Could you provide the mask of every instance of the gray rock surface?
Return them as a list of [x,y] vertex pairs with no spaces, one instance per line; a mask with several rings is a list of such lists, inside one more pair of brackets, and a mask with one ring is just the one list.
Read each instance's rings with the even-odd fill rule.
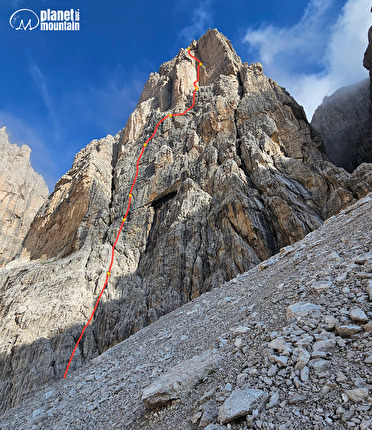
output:
[[317,108],[312,119],[311,124],[321,135],[324,142],[326,153],[334,164],[343,168],[350,172],[364,162],[372,163],[372,147],[370,147],[370,82],[368,78],[353,85],[345,87],[339,89],[330,96],[325,97],[322,104]]
[[0,174],[0,267],[12,260],[18,253],[32,221],[40,207],[45,201],[49,194],[47,186],[42,176],[36,173],[31,166],[30,161],[30,155],[31,149],[26,145],[19,146],[15,144],[11,144],[5,127],[0,128],[0,151],[1,155]]
[[368,322],[368,318],[365,313],[364,311],[359,308],[352,308],[350,311],[350,318],[354,321],[358,322],[359,323],[366,323]]
[[[199,427],[204,412],[221,408],[234,391],[249,389],[267,393],[268,402],[248,415],[246,420],[242,417],[225,425],[219,424],[216,417],[206,428],[242,430],[249,426],[266,430],[273,429],[302,428],[308,430],[325,428],[345,430],[352,428],[369,429],[371,425],[371,365],[364,361],[370,356],[372,332],[363,329],[352,338],[342,338],[334,328],[329,332],[328,323],[330,316],[340,322],[351,323],[349,313],[354,306],[362,309],[368,317],[372,317],[365,285],[369,278],[364,275],[372,273],[371,263],[355,264],[356,259],[372,250],[372,236],[365,233],[372,231],[372,193],[356,204],[327,221],[321,228],[274,256],[270,266],[261,271],[258,266],[170,313],[92,360],[85,366],[70,373],[67,378],[55,382],[35,393],[30,392],[23,402],[0,416],[0,429],[26,429],[39,428],[45,430],[107,428],[124,428],[132,430],[194,430]],[[176,400],[162,407],[150,408],[140,399],[143,391],[186,360],[201,355],[210,348],[215,348],[219,358],[219,366],[196,385],[190,393],[186,388],[180,401]],[[306,366],[300,371],[295,368],[301,349],[313,350],[313,345],[328,339],[335,339],[337,344],[325,358],[315,358],[321,366]],[[268,372],[272,365],[267,344],[278,337],[293,347],[287,366],[268,377]],[[321,313],[317,315],[308,314],[298,319],[287,320],[286,313],[289,304],[299,300],[321,306]],[[328,277],[333,279],[332,286],[322,294],[314,293],[313,284]],[[236,348],[234,331],[238,327],[249,327],[248,331],[239,335],[242,340],[241,346]]]
[[161,406],[173,400],[179,399],[190,393],[195,386],[208,376],[208,374],[217,369],[218,365],[218,356],[216,352],[206,351],[204,353],[182,362],[168,371],[152,384],[144,390],[141,398],[148,406]]
[[219,409],[218,420],[223,424],[236,420],[237,418],[244,417],[252,413],[256,408],[259,412],[263,408],[269,396],[264,391],[250,388],[245,388],[243,389],[235,389]]
[[[210,30],[191,46],[191,52],[203,62],[195,107],[184,116],[172,117],[161,123],[154,138],[147,147],[141,160],[130,213],[115,248],[116,252],[109,282],[91,324],[86,331],[70,367],[72,371],[177,308],[261,263],[258,270],[269,273],[277,257],[271,257],[285,247],[284,253],[291,253],[290,246],[322,225],[323,221],[366,195],[372,188],[372,168],[365,163],[351,175],[333,165],[322,152],[322,142],[314,136],[302,109],[284,89],[263,74],[262,65],[242,63],[227,39],[216,30]],[[77,155],[69,172],[63,176],[35,218],[24,242],[22,258],[11,262],[0,273],[0,349],[0,404],[2,409],[17,405],[25,397],[63,375],[75,343],[88,319],[105,280],[112,248],[126,207],[139,153],[160,119],[171,113],[183,112],[192,102],[192,83],[196,78],[195,61],[190,59],[186,49],[181,49],[178,55],[150,76],[136,108],[121,133],[92,142]],[[282,367],[278,374],[291,366],[291,358],[283,354],[275,356]],[[245,333],[234,338],[234,348],[244,349]],[[300,300],[295,296],[286,307]]]
[[358,402],[362,401],[368,397],[368,388],[356,388],[358,389],[348,390],[347,389],[346,394],[349,398],[351,400],[354,402]]

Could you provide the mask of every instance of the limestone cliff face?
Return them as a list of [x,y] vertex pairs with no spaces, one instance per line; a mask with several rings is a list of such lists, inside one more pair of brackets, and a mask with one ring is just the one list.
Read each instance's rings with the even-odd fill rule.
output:
[[102,239],[102,231],[108,222],[108,214],[111,198],[111,188],[113,164],[116,156],[114,146],[115,139],[110,135],[105,138],[93,141],[76,155],[72,167],[57,183],[53,192],[37,214],[24,241],[22,252],[22,257],[28,257],[32,259],[48,259],[52,257],[62,257],[81,248],[82,244],[86,241],[88,233],[94,225],[94,241]]
[[369,147],[370,135],[370,99],[369,78],[348,87],[341,88],[330,96],[325,98],[322,104],[318,107],[313,116],[311,124],[322,136],[327,154],[333,163],[351,172],[357,167],[364,162],[372,162],[372,148]]
[[48,194],[48,189],[43,178],[32,169],[30,162],[30,148],[26,145],[19,146],[15,144],[10,144],[8,136],[5,127],[0,128],[0,151],[1,155],[0,174],[0,266],[4,265],[14,258],[20,249],[23,240],[37,211],[47,198]]
[[[131,210],[118,243],[109,285],[97,310],[93,324],[88,328],[73,361],[70,371],[101,352],[188,301],[247,270],[320,226],[324,220],[354,202],[372,189],[371,165],[364,164],[351,175],[333,165],[322,152],[322,141],[314,137],[301,106],[281,87],[263,74],[262,65],[242,63],[227,39],[216,30],[209,30],[200,40],[191,44],[191,50],[203,63],[195,108],[183,116],[169,118],[159,126],[157,134],[147,147],[139,165],[140,172],[133,194]],[[61,377],[75,343],[93,308],[97,294],[103,285],[110,259],[110,253],[128,201],[128,195],[136,170],[136,162],[143,144],[152,133],[158,121],[169,113],[182,112],[192,102],[192,83],[196,78],[195,63],[183,48],[174,59],[162,65],[157,73],[153,73],[146,84],[137,106],[123,130],[116,136],[93,142],[78,155],[71,170],[59,181],[54,192],[40,210],[27,235],[22,252],[29,262],[14,261],[9,269],[0,271],[0,327],[7,341],[2,341],[1,400],[3,407],[13,405],[50,379]]]

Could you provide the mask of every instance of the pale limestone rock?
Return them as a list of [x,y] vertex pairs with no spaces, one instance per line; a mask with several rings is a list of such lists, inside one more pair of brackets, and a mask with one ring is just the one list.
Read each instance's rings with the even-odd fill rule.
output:
[[228,423],[240,417],[243,417],[251,413],[256,409],[260,411],[268,400],[268,395],[263,391],[254,389],[246,388],[244,389],[235,389],[232,393],[225,401],[219,410],[218,419],[222,424]]
[[226,430],[226,427],[218,424],[210,424],[204,429],[207,430]]
[[[72,365],[72,370],[175,309],[272,257],[263,273],[270,271],[279,259],[273,256],[280,248],[294,243],[322,225],[324,219],[339,212],[372,190],[371,166],[364,164],[352,175],[332,165],[323,154],[321,141],[314,137],[303,110],[287,92],[264,74],[260,64],[242,64],[228,40],[216,30],[209,30],[199,41],[191,43],[191,52],[202,61],[200,84],[194,109],[183,116],[171,116],[161,123],[156,134],[147,147],[139,164],[139,173],[128,218],[117,244],[111,276],[94,318],[77,350]],[[25,395],[51,380],[62,376],[74,344],[87,320],[105,280],[112,248],[128,202],[128,194],[136,172],[136,163],[144,142],[151,136],[158,121],[170,113],[183,112],[192,102],[192,82],[196,72],[195,62],[183,48],[174,59],[166,63],[149,78],[137,106],[121,133],[91,143],[77,155],[70,171],[63,176],[33,222],[23,246],[22,255],[31,259],[27,264],[17,260],[11,269],[3,271],[0,281],[2,304],[0,308],[0,330],[5,334],[0,345],[3,352],[0,378],[5,388],[0,391],[0,400],[4,407],[19,403]],[[32,367],[38,371],[27,372]]]
[[319,314],[322,309],[321,305],[316,305],[312,303],[304,302],[296,302],[288,307],[286,313],[287,319],[294,318],[299,318],[307,316],[310,314]]
[[32,221],[37,212],[49,194],[46,184],[43,178],[32,169],[30,162],[30,148],[26,145],[19,146],[15,144],[10,143],[5,126],[0,129],[0,151],[1,155],[0,172],[0,212],[1,216],[0,225],[0,267],[12,260],[18,253]]
[[338,322],[336,318],[334,316],[330,315],[329,315],[325,317],[325,322],[327,331],[328,330],[333,330]]
[[367,323],[368,322],[368,318],[364,311],[359,308],[352,308],[350,311],[350,318],[354,321],[363,323]]
[[[371,237],[364,232],[372,230],[372,194],[355,205],[334,218],[332,222],[306,237],[302,242],[294,245],[295,252],[280,258],[266,270],[260,271],[257,267],[209,292],[144,328],[68,375],[67,379],[49,382],[43,389],[38,385],[35,393],[31,384],[20,386],[20,379],[14,385],[31,394],[18,406],[20,393],[14,390],[8,398],[16,406],[0,416],[0,427],[6,429],[30,429],[34,427],[50,430],[81,427],[85,428],[128,428],[148,430],[191,428],[190,420],[205,409],[213,412],[210,401],[222,404],[233,386],[265,391],[269,384],[268,395],[272,396],[279,390],[278,402],[260,416],[256,407],[247,416],[246,423],[253,423],[258,429],[270,424],[274,428],[313,428],[318,422],[316,415],[333,428],[343,428],[345,418],[360,422],[360,427],[367,428],[370,412],[368,396],[354,406],[345,392],[353,384],[353,388],[369,388],[370,366],[363,361],[370,353],[370,339],[365,333],[351,341],[344,341],[328,361],[330,367],[316,372],[312,369],[309,376],[307,366],[300,371],[301,383],[297,377],[297,372],[291,365],[280,370],[269,379],[265,376],[271,364],[266,359],[270,352],[267,346],[268,339],[280,336],[292,344],[306,336],[314,340],[333,338],[332,334],[322,331],[322,318],[309,316],[301,320],[285,320],[286,305],[309,290],[303,288],[305,280],[323,271],[335,279],[348,270],[347,280],[336,282],[336,289],[328,297],[311,296],[315,303],[322,303],[326,315],[336,315],[341,319],[347,316],[346,304],[351,307],[365,302],[364,285],[360,278],[360,268],[351,263],[363,248],[371,248]],[[218,344],[222,337],[227,342],[217,350],[221,360],[216,369],[193,388],[191,393],[163,408],[147,409],[138,395],[163,374],[188,358]],[[29,349],[41,362],[34,373],[45,376],[50,362],[57,357],[41,353],[35,343]],[[251,329],[244,335],[245,351],[235,352],[232,327],[247,326]],[[304,408],[287,407],[297,393],[308,398]],[[338,249],[345,263],[340,265],[330,251]],[[231,424],[231,428],[245,426],[242,418]],[[44,413],[38,414],[33,422],[32,415],[36,409],[44,409]],[[24,364],[30,370],[35,363],[30,360]],[[31,356],[24,348],[22,358],[27,359]],[[277,303],[271,299],[278,295],[282,298]],[[293,351],[293,360],[300,348]],[[57,342],[59,336],[53,336],[52,341]],[[54,273],[44,273],[46,279]],[[340,237],[347,238],[344,246]],[[345,309],[339,311],[344,301]],[[18,357],[14,353],[11,362]],[[212,414],[206,417],[206,421],[212,418]],[[17,372],[23,368],[18,365]],[[3,396],[3,384],[0,391]]]
[[286,342],[285,341],[283,338],[277,338],[268,343],[268,347],[274,349],[278,351],[284,355],[290,355],[292,349],[291,345]]
[[328,281],[322,280],[324,281],[319,281],[312,284],[311,287],[311,288],[314,292],[321,293],[326,291],[332,286],[333,282],[332,281]]
[[267,405],[266,404],[266,409],[269,409],[275,406],[279,403],[280,395],[279,389],[271,396]]
[[372,280],[368,280],[367,283],[366,291],[368,295],[369,301],[372,301]]
[[302,369],[301,369],[300,373],[300,377],[302,382],[307,382],[309,378],[309,368],[310,367],[306,366]]
[[233,331],[234,336],[238,336],[247,334],[249,331],[250,330],[249,327],[243,326],[238,326],[240,327],[236,327]]
[[366,364],[372,364],[372,354],[371,354],[367,356],[364,361]]
[[317,359],[313,359],[309,362],[309,366],[313,368],[315,372],[319,373],[325,371],[326,371],[330,368],[331,364],[330,361],[319,358],[315,358]]
[[[105,138],[93,141],[76,155],[72,168],[57,183],[53,192],[35,217],[24,241],[21,256],[33,259],[48,259],[52,257],[62,257],[80,249],[87,240],[92,240],[96,243],[97,239],[103,236],[103,229],[109,222],[108,213],[111,196],[112,167],[115,157],[115,139],[110,135]],[[94,238],[91,237],[94,230]]]
[[346,394],[350,400],[351,400],[356,403],[362,401],[368,397],[368,392],[369,394],[368,388],[356,388],[358,389],[346,390]]
[[166,404],[172,400],[179,399],[189,394],[196,385],[211,372],[217,368],[219,362],[217,353],[210,351],[205,351],[203,354],[184,361],[180,363],[168,371],[152,384],[144,390],[141,398],[143,402],[152,407]]
[[313,351],[331,351],[335,348],[336,344],[336,341],[333,339],[327,339],[323,340],[320,340],[314,343],[313,346]]
[[354,324],[350,324],[346,325],[342,325],[336,326],[336,329],[339,335],[343,337],[351,337],[351,336],[361,332],[363,329],[362,327]]
[[282,367],[287,366],[288,362],[288,356],[280,355],[282,356],[273,355],[269,357],[273,358],[271,359],[273,360]]
[[301,370],[306,366],[310,359],[310,355],[307,351],[303,349],[300,353],[296,363],[295,368],[297,370]]

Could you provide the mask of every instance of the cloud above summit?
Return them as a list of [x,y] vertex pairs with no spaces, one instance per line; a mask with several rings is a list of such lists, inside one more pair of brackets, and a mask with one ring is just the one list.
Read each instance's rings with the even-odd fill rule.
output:
[[304,106],[310,120],[316,107],[321,103],[324,96],[329,95],[340,87],[352,84],[367,77],[367,71],[362,67],[363,55],[368,43],[367,36],[368,29],[371,23],[370,0],[348,0],[336,15],[335,10],[338,6],[336,0],[310,0],[300,19],[292,26],[283,27],[268,25],[257,28],[248,28],[243,39],[248,44],[251,55],[263,63],[265,73],[287,88],[300,104]]

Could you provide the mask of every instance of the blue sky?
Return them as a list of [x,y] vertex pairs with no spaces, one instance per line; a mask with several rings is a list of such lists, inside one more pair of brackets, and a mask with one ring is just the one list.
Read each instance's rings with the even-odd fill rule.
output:
[[[367,44],[367,28],[371,23],[370,0],[284,0],[280,1],[222,0],[185,0],[160,2],[145,0],[100,1],[94,0],[55,1],[45,0],[0,0],[1,73],[0,86],[0,126],[6,125],[12,142],[28,144],[32,148],[31,159],[34,169],[42,174],[51,191],[57,179],[70,168],[75,154],[93,139],[116,133],[123,128],[138,99],[149,74],[157,70],[162,63],[174,57],[181,47],[187,47],[193,38],[199,38],[207,29],[216,27],[230,39],[243,61],[262,61],[266,74],[288,89],[305,108],[310,119],[315,108],[325,96],[341,86],[349,85],[368,76],[362,65],[362,57]],[[21,8],[31,9],[37,13],[45,9],[80,9],[81,29],[77,32],[16,31],[8,24],[11,14]]]

